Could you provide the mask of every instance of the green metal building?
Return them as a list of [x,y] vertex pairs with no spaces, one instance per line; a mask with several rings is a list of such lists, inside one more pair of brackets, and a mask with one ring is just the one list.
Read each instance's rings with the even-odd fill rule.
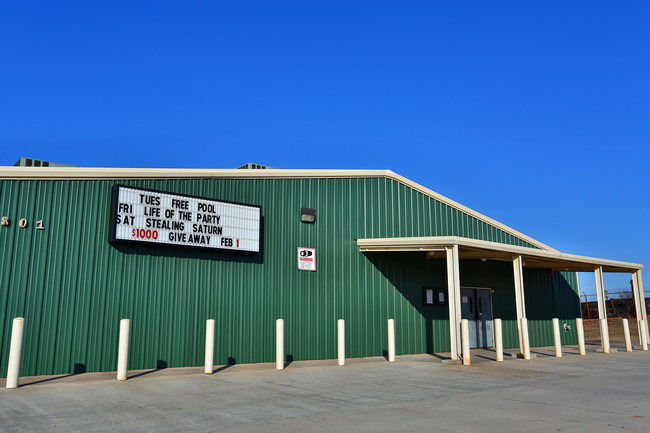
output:
[[[346,352],[348,357],[379,356],[387,350],[386,319],[395,319],[396,354],[443,353],[460,354],[459,324],[462,317],[471,319],[473,347],[492,347],[492,319],[502,318],[504,347],[521,349],[521,318],[527,318],[530,346],[553,346],[552,317],[560,318],[563,344],[577,344],[575,318],[581,317],[577,271],[594,272],[602,292],[602,272],[632,272],[637,300],[642,292],[641,265],[562,253],[388,170],[282,170],[248,164],[236,170],[120,169],[41,166],[0,167],[0,376],[6,377],[12,318],[26,318],[21,376],[115,370],[120,318],[131,319],[129,369],[195,366],[203,364],[206,319],[216,319],[214,364],[273,362],[275,355],[275,319],[285,320],[285,352],[289,360],[336,359],[336,319],[346,319]],[[216,247],[196,243],[182,245],[177,213],[154,197],[167,197],[194,222],[202,217],[182,203],[210,204],[257,213],[252,225],[258,242],[246,251],[237,250],[239,238],[225,236],[219,209],[211,212],[209,234]],[[141,228],[131,214],[143,215],[121,199],[125,192],[154,198],[143,209],[158,218],[157,224]],[[304,266],[300,259],[310,254],[314,260]],[[647,317],[638,311],[647,330]],[[128,228],[119,237],[124,220]]]

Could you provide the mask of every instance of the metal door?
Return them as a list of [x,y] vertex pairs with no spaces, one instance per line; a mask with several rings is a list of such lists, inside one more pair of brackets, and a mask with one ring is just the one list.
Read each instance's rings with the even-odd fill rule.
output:
[[468,330],[469,328],[469,340],[470,348],[478,348],[478,339],[476,321],[476,289],[461,288],[461,319],[467,319],[469,323]]
[[476,322],[478,337],[478,347],[486,348],[490,348],[493,346],[492,335],[492,317],[490,297],[490,289],[476,289],[476,294],[477,306],[476,304],[477,318]]
[[461,318],[469,320],[469,338],[470,348],[491,348],[493,344],[492,337],[492,317],[490,297],[490,289],[461,288]]

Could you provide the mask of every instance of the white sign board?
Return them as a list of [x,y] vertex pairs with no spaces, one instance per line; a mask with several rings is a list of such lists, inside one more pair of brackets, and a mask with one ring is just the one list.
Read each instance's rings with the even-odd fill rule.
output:
[[309,248],[302,248],[298,247],[298,270],[316,271],[316,250]]
[[202,248],[248,252],[259,252],[261,211],[259,206],[234,203],[184,195],[172,194],[166,192],[115,185],[114,190],[110,241],[126,241],[139,243]]

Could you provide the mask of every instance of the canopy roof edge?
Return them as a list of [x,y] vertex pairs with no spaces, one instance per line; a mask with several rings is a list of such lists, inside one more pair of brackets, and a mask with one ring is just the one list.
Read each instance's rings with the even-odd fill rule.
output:
[[601,266],[605,272],[633,272],[643,269],[643,265],[636,263],[591,257],[560,252],[555,250],[551,251],[454,236],[441,236],[439,237],[421,237],[358,239],[357,243],[360,252],[413,251],[441,251],[445,248],[455,245],[459,246],[460,258],[490,259],[497,260],[511,260],[514,256],[521,255],[526,262],[525,267],[546,268],[558,271],[566,271],[587,272]]

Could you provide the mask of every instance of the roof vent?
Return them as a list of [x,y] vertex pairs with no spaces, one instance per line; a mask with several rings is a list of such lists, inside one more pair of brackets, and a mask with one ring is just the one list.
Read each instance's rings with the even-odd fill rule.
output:
[[253,163],[247,163],[239,167],[236,168],[238,169],[274,169],[274,167],[271,167]]
[[22,157],[14,164],[14,166],[29,167],[72,167],[71,165],[42,160],[30,158]]

